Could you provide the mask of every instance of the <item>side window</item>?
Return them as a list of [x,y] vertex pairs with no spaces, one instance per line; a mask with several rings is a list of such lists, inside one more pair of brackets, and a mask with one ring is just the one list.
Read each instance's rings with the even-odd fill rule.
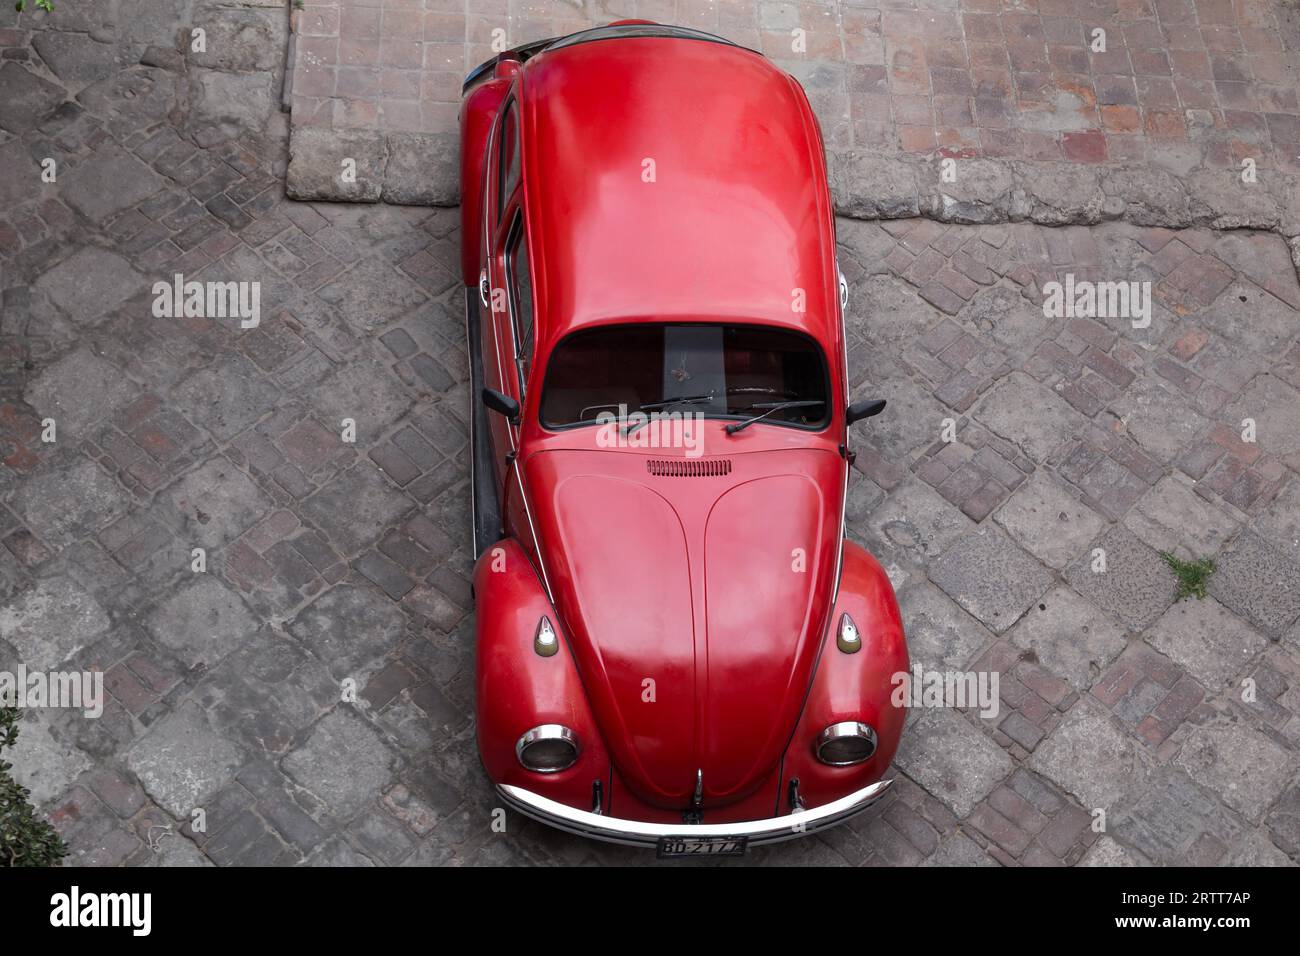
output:
[[515,218],[508,250],[508,270],[510,286],[510,297],[518,374],[521,395],[530,369],[534,343],[534,318],[532,285],[526,237],[522,215]]
[[498,165],[500,182],[499,186],[497,215],[499,219],[505,205],[518,183],[520,176],[520,144],[517,102],[513,98],[508,105],[502,120],[502,134],[500,140],[501,152]]

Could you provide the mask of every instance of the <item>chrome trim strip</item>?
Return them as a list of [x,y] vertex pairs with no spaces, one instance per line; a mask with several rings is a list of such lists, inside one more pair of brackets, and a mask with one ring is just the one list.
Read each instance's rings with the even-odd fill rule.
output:
[[822,806],[779,817],[753,821],[713,824],[661,824],[609,817],[579,810],[524,789],[508,785],[497,785],[497,793],[513,809],[550,826],[591,839],[634,846],[655,847],[661,837],[746,837],[752,846],[780,842],[833,826],[866,809],[883,797],[894,781],[890,779],[880,781]]

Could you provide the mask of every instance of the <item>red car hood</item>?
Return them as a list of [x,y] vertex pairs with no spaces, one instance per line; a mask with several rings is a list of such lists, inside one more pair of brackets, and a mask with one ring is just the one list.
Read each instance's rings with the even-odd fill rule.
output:
[[843,458],[825,449],[793,449],[736,454],[728,459],[729,474],[700,477],[652,475],[646,456],[614,451],[551,450],[530,457],[525,469],[548,576],[586,691],[621,778],[643,801],[666,808],[689,808],[700,773],[705,807],[742,799],[771,776],[792,735],[810,683],[830,607],[839,542]]

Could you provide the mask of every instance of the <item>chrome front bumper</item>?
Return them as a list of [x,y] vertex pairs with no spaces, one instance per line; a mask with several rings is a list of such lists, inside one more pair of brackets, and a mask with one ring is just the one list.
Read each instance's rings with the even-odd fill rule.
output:
[[662,837],[690,837],[747,838],[749,845],[759,845],[792,839],[833,826],[862,811],[878,801],[892,785],[892,779],[880,781],[822,806],[779,817],[753,821],[713,824],[658,824],[606,816],[576,809],[518,787],[498,784],[497,792],[511,808],[553,827],[585,837],[614,843],[654,848]]

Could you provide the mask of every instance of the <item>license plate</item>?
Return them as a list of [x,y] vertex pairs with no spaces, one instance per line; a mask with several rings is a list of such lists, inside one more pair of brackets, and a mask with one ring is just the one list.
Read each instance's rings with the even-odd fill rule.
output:
[[661,837],[658,842],[657,857],[662,858],[741,856],[746,852],[747,837],[710,837],[677,836],[672,837]]

